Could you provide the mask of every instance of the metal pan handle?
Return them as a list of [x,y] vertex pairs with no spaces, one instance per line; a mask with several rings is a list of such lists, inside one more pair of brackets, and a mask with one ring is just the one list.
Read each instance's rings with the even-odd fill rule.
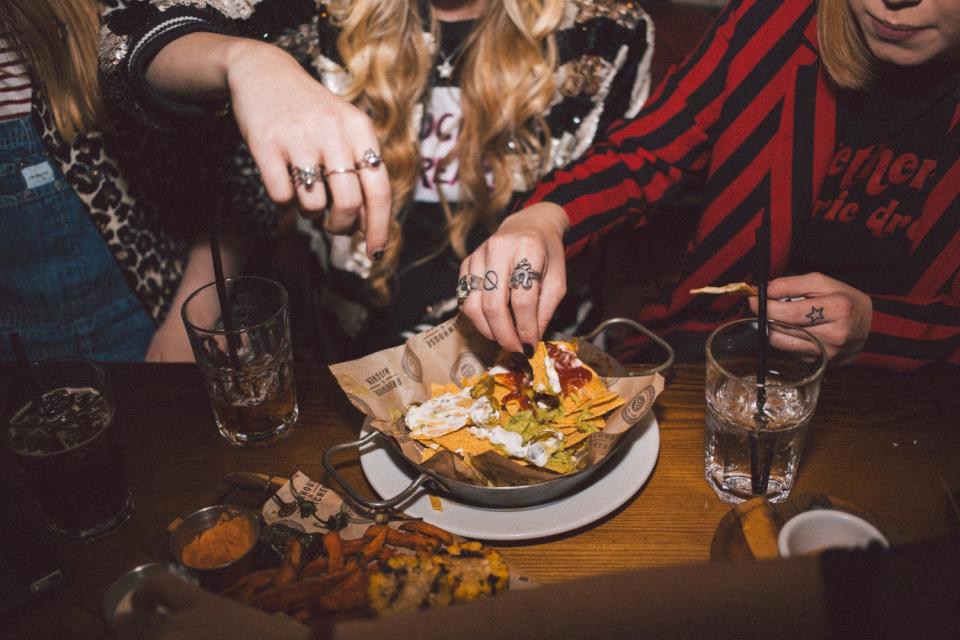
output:
[[611,326],[619,324],[624,324],[639,332],[644,334],[657,344],[666,354],[666,359],[661,363],[651,368],[640,371],[632,371],[627,374],[630,376],[643,376],[652,374],[663,371],[670,367],[674,361],[675,356],[673,348],[664,340],[640,323],[629,318],[621,317],[615,317],[602,322],[590,332],[582,337],[584,340],[591,341],[604,332]]
[[376,429],[372,429],[370,433],[360,439],[330,446],[324,453],[322,459],[323,466],[330,475],[350,497],[354,501],[361,506],[369,510],[374,511],[389,509],[409,498],[419,488],[427,482],[432,482],[445,491],[448,491],[447,487],[436,478],[425,473],[421,473],[411,484],[395,496],[384,500],[369,500],[360,495],[354,488],[336,469],[331,458],[337,453],[354,448],[358,449],[382,437],[388,442],[389,437]]

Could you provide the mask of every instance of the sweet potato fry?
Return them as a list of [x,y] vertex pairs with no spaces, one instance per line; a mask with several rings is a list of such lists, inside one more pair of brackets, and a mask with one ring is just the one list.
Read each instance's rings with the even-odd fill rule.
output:
[[378,535],[383,531],[389,528],[385,525],[375,524],[371,524],[364,533],[363,537],[366,541],[372,539]]
[[344,557],[343,550],[343,541],[337,531],[331,531],[323,536],[323,543],[327,553],[328,563],[328,571],[333,572],[339,569],[343,566]]
[[439,527],[425,522],[421,520],[408,520],[399,525],[400,530],[421,534],[438,540],[445,545],[452,545],[455,539],[451,533]]
[[232,585],[221,593],[242,602],[247,602],[253,595],[257,591],[271,584],[279,569],[265,569],[247,574],[240,578]]
[[301,571],[301,578],[309,577],[323,572],[326,570],[328,561],[326,556],[318,556],[306,564]]
[[437,539],[416,533],[411,533],[397,530],[390,528],[387,533],[387,542],[394,545],[401,546],[417,550],[435,550],[440,547],[440,543]]
[[280,587],[295,580],[299,572],[302,554],[302,543],[297,539],[292,537],[287,540],[280,568],[273,581],[273,586]]
[[384,546],[388,535],[386,526],[379,530],[377,534],[366,543],[362,549],[361,553],[364,563],[375,557]]
[[343,555],[347,557],[361,552],[367,541],[365,537],[348,540],[343,540],[342,545]]
[[257,594],[251,599],[250,604],[258,608],[268,611],[292,611],[302,608],[312,601],[321,596],[347,577],[352,572],[345,570],[341,570],[295,581],[280,587],[272,587]]
[[326,611],[345,611],[359,609],[365,606],[367,601],[367,573],[359,569],[352,572],[344,579],[318,599],[317,604]]

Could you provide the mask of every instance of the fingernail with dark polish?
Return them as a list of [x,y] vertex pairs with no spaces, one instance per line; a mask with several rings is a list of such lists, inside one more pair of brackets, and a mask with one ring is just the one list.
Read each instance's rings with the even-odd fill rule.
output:
[[528,344],[523,344],[522,346],[524,355],[529,359],[533,356],[535,351],[534,347]]
[[373,261],[378,261],[383,258],[384,254],[384,250],[378,250],[373,252],[372,257]]

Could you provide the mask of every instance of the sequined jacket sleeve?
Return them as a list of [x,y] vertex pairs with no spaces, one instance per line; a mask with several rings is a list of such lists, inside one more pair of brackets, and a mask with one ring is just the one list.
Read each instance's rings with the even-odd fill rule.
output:
[[152,90],[145,80],[145,70],[155,55],[166,45],[175,39],[194,32],[211,32],[273,41],[280,34],[312,19],[317,15],[321,0],[120,0],[115,7],[106,10],[99,51],[101,84],[108,104],[126,112],[142,123],[158,129],[173,129],[190,120],[202,122],[224,114],[223,103],[200,105],[174,101]]

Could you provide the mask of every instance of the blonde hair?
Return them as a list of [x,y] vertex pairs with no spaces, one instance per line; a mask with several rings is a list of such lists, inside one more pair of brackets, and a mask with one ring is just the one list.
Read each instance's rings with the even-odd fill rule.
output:
[[[467,40],[460,58],[462,124],[457,142],[439,169],[456,159],[459,167],[460,198],[454,212],[441,194],[441,203],[448,223],[448,244],[458,256],[465,257],[468,232],[480,223],[490,232],[496,227],[498,214],[507,207],[514,190],[514,172],[519,171],[528,186],[542,173],[550,134],[544,116],[554,95],[554,71],[557,65],[555,33],[563,16],[565,0],[492,0]],[[420,157],[414,116],[424,97],[434,59],[423,36],[424,21],[414,0],[337,0],[331,3],[331,14],[342,30],[337,46],[353,82],[345,96],[372,117],[391,178],[395,215],[408,205],[419,177]],[[391,299],[390,282],[397,268],[402,240],[400,224],[394,219],[384,257],[374,265],[369,284],[372,300],[383,305]],[[429,20],[435,40],[439,35],[439,24],[432,13]],[[488,185],[487,174],[492,175],[492,186]],[[505,93],[503,87],[515,88]]]
[[821,58],[829,75],[839,87],[850,89],[863,89],[869,85],[874,76],[873,57],[865,42],[850,8],[848,0],[819,0],[817,18],[818,39]]
[[34,79],[41,86],[49,101],[57,129],[69,143],[78,135],[88,131],[98,123],[101,106],[97,81],[97,48],[100,23],[99,5],[95,0],[3,0],[2,7],[2,20],[15,39],[31,70]]

